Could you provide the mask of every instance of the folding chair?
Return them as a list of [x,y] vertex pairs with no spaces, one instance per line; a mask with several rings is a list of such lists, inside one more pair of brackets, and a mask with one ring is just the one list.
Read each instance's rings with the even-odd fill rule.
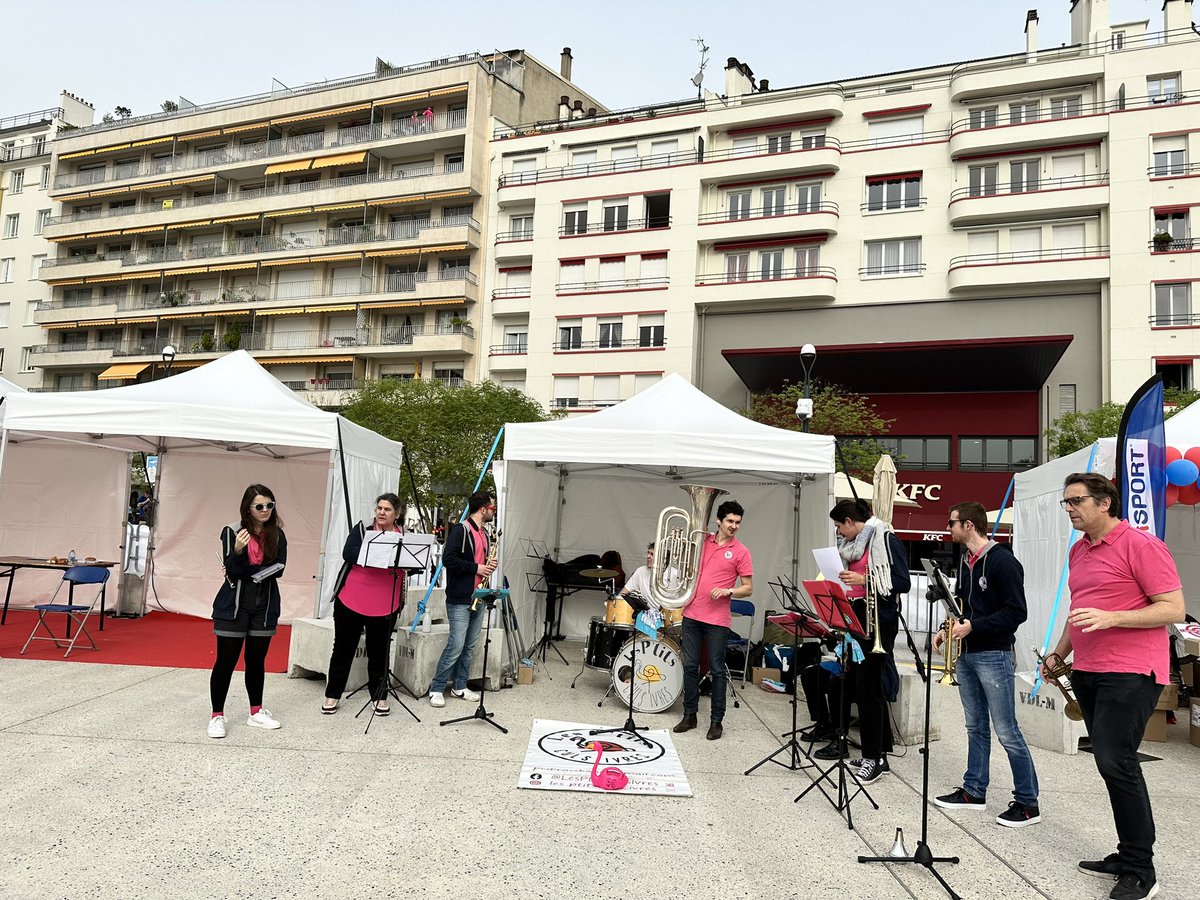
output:
[[[92,566],[75,566],[67,569],[50,602],[33,606],[38,613],[38,621],[20,652],[23,656],[32,641],[53,641],[58,649],[67,641],[64,659],[71,653],[81,635],[86,635],[93,651],[99,649],[87,628],[87,620],[98,605],[103,610],[106,583],[110,574],[107,568]],[[77,604],[74,600],[74,592],[76,585],[100,585],[98,590],[90,605]],[[64,637],[54,636],[46,617],[54,613],[64,613],[66,617]],[[64,582],[68,587],[68,599],[66,603],[55,603]],[[71,626],[73,622],[77,627],[75,635],[71,638]],[[39,629],[45,631],[46,636],[38,636]]]
[[730,603],[731,615],[733,619],[744,618],[749,621],[750,625],[745,636],[741,635],[730,626],[726,644],[726,650],[737,649],[741,651],[743,656],[743,667],[741,685],[743,689],[749,676],[749,668],[751,641],[751,634],[753,627],[753,618],[755,614],[755,606],[753,602],[748,600],[733,599]]

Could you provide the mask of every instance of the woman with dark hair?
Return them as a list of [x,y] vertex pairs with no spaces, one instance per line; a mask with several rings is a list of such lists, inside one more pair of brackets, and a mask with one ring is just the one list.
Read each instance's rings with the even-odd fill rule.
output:
[[[277,730],[281,724],[261,705],[265,676],[265,658],[281,612],[281,599],[277,581],[286,562],[287,544],[272,491],[263,484],[252,484],[246,488],[241,501],[239,521],[223,527],[220,538],[225,577],[214,601],[212,616],[216,638],[216,659],[210,678],[211,715],[207,734],[214,739],[226,737],[224,705],[234,670],[241,655],[245,663],[245,682],[250,705],[249,726]],[[264,577],[259,573],[280,566]]]
[[334,639],[324,700],[320,711],[332,715],[338,708],[361,637],[365,631],[369,689],[376,716],[387,716],[390,712],[387,696],[388,686],[385,681],[389,643],[399,613],[404,604],[405,572],[395,573],[390,569],[361,566],[357,562],[367,531],[403,533],[403,527],[396,523],[401,508],[399,497],[393,493],[385,493],[377,497],[370,529],[361,521],[351,529],[343,548],[343,565],[334,588]]
[[[863,661],[853,666],[854,689],[858,705],[862,758],[850,762],[862,784],[872,783],[890,771],[886,754],[893,749],[887,701],[895,699],[899,678],[892,653],[899,626],[899,596],[907,593],[911,585],[906,552],[889,525],[873,516],[870,505],[861,499],[839,501],[829,513],[836,529],[838,550],[845,567],[839,576],[860,620],[868,631],[878,626],[883,653],[872,653],[869,648],[876,642],[874,633],[865,644]],[[878,622],[868,621],[866,601],[869,593],[875,600]],[[835,743],[817,752],[824,758],[834,758],[844,750]]]

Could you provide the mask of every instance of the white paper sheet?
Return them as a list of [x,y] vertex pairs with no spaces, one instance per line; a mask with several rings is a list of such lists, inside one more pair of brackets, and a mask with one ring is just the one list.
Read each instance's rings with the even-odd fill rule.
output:
[[827,547],[823,548],[814,548],[812,552],[821,573],[826,580],[840,583],[839,574],[847,568],[842,560],[836,547]]

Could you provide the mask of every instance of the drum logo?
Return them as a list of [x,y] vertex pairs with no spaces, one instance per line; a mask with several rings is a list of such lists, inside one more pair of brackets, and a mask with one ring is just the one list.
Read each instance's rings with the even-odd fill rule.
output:
[[602,748],[604,763],[613,765],[626,766],[649,763],[663,756],[665,752],[664,747],[651,737],[645,738],[651,746],[629,738],[623,731],[601,736],[591,736],[581,728],[548,733],[538,741],[539,748],[544,752],[558,759],[590,765],[595,761],[597,747]]

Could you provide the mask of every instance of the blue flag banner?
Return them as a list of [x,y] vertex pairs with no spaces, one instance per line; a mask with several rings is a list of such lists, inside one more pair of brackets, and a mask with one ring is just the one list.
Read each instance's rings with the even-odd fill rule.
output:
[[1133,527],[1164,539],[1166,503],[1166,446],[1163,409],[1164,393],[1161,375],[1156,375],[1141,386],[1126,406],[1117,438],[1116,480],[1121,499],[1123,515]]

